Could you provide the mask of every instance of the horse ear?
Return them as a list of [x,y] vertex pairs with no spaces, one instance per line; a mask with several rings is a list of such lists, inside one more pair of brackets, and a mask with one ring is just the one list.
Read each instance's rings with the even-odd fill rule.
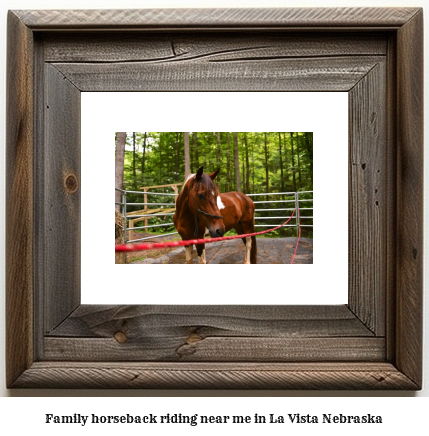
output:
[[220,171],[220,168],[218,168],[218,169],[209,175],[209,177],[213,180],[214,180],[216,176],[217,176]]
[[205,167],[201,166],[198,170],[196,174],[196,179],[198,182],[201,178],[203,173],[203,168]]

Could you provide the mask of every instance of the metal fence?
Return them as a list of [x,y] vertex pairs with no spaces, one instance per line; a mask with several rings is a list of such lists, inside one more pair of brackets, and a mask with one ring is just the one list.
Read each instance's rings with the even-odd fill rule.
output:
[[[302,191],[298,192],[263,193],[251,194],[246,194],[250,197],[257,197],[254,201],[256,206],[255,215],[255,227],[277,227],[290,218],[294,210],[296,211],[290,223],[285,225],[285,227],[295,227],[298,236],[300,227],[313,227],[313,191]],[[154,229],[160,227],[167,227],[174,226],[173,221],[167,223],[139,226],[135,227],[134,224],[130,227],[130,221],[133,222],[138,219],[145,219],[174,216],[174,212],[162,212],[162,208],[168,209],[167,206],[174,207],[175,205],[174,198],[179,194],[133,191],[129,191],[115,188],[115,190],[121,192],[122,198],[122,202],[115,202],[115,205],[121,205],[125,224],[125,242],[130,243],[178,234],[178,232],[166,233],[134,239],[128,239],[129,231],[140,231],[146,229]],[[173,202],[147,202],[145,203],[127,202],[127,194],[147,195],[172,198]],[[143,214],[128,213],[128,209],[137,206],[148,206],[157,207],[157,212],[151,213],[150,208]],[[258,208],[259,203],[261,205],[271,205],[274,207],[262,208]],[[273,220],[272,224],[260,223],[263,220]],[[266,198],[276,198],[272,200]],[[262,196],[266,199],[261,200]]]
[[[260,197],[281,196],[281,199],[271,200],[252,200],[256,206],[255,213],[255,227],[277,227],[290,217],[294,210],[296,211],[290,224],[287,224],[283,227],[295,227],[298,235],[300,227],[313,227],[313,191],[300,191],[298,192],[263,193],[251,194],[245,194],[251,197]],[[281,215],[260,216],[261,212],[280,212]],[[270,224],[257,224],[259,220],[276,220],[276,223]],[[271,208],[258,208],[257,204],[265,204],[275,206]],[[283,205],[286,207],[277,207]]]

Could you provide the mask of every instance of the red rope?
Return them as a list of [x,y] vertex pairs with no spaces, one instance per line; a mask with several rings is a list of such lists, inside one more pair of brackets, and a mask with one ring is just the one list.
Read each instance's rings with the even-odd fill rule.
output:
[[292,218],[296,210],[295,209],[289,219],[284,223],[272,229],[269,229],[264,231],[247,234],[229,236],[225,237],[214,238],[206,239],[197,239],[182,241],[176,241],[161,243],[151,243],[129,244],[124,244],[115,246],[115,252],[122,252],[141,251],[162,248],[166,248],[182,246],[187,246],[195,244],[203,244],[227,240],[237,239],[264,234],[273,231],[282,227],[286,225]]
[[297,250],[299,243],[301,235],[301,225],[299,228],[299,233],[297,242],[294,253],[292,259],[291,264],[293,264]]

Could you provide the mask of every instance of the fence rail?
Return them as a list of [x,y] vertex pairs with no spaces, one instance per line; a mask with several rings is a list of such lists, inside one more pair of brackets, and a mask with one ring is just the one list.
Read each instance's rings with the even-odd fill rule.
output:
[[[175,203],[155,202],[151,203],[145,202],[127,202],[127,194],[148,195],[166,197],[175,197],[179,194],[152,192],[130,191],[115,188],[115,190],[121,192],[122,198],[121,202],[114,203],[122,207],[122,213],[125,224],[125,243],[132,243],[167,236],[178,234],[178,232],[166,233],[136,239],[128,238],[131,234],[131,232],[145,229],[174,226],[173,222],[140,226],[135,226],[133,221],[138,220],[172,216],[175,214],[170,210],[175,208]],[[313,194],[313,191],[300,191],[298,192],[260,193],[252,194],[245,194],[251,197],[258,197],[283,196],[283,199],[271,200],[262,200],[254,201],[254,205],[263,204],[284,204],[285,208],[265,208],[255,209],[255,220],[279,220],[278,224],[266,224],[268,223],[255,224],[255,227],[276,227],[286,219],[290,218],[292,214],[285,216],[285,214],[270,216],[261,216],[260,213],[264,212],[291,212],[296,209],[296,212],[291,223],[284,226],[287,227],[295,227],[298,236],[300,227],[313,227],[313,216],[306,215],[307,211],[313,211],[313,198],[302,198],[303,195]],[[145,210],[130,212],[128,210],[137,206],[145,206]],[[305,207],[301,207],[301,203],[311,203],[311,206],[304,204]],[[288,203],[293,203],[293,207],[287,207]],[[162,210],[165,206],[170,206],[170,209]],[[151,210],[148,206],[157,207]],[[306,220],[304,224],[301,220]],[[312,220],[309,224],[307,220]]]

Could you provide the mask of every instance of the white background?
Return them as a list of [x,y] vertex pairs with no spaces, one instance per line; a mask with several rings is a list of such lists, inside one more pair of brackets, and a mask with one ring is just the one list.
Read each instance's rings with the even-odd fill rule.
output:
[[[73,426],[61,426],[48,429],[43,423],[43,414],[53,411],[64,414],[71,413],[96,413],[102,409],[109,413],[144,413],[152,407],[163,407],[174,413],[173,409],[179,405],[182,413],[222,413],[226,410],[230,413],[242,410],[252,412],[262,408],[267,411],[287,413],[291,410],[324,413],[327,408],[335,414],[342,411],[365,410],[374,413],[384,412],[387,419],[387,425],[366,427],[353,426],[323,427],[282,427],[278,430],[269,430],[275,434],[314,434],[315,430],[321,434],[347,433],[352,435],[373,434],[394,434],[399,431],[420,434],[427,428],[427,417],[429,388],[426,380],[422,392],[344,392],[246,391],[117,391],[31,390],[7,391],[4,383],[4,322],[0,326],[0,372],[3,376],[0,380],[0,395],[22,397],[29,396],[54,397],[67,397],[30,399],[20,398],[2,398],[0,402],[0,428],[3,434],[5,427],[9,433],[25,430],[34,434],[78,434],[78,428]],[[428,1],[366,0],[348,0],[323,2],[317,1],[267,0],[221,0],[217,1],[179,0],[124,0],[120,2],[105,0],[77,0],[60,2],[56,0],[4,0],[0,6],[1,33],[0,52],[1,65],[0,72],[2,110],[5,111],[5,81],[6,9],[63,8],[100,8],[187,7],[213,6],[218,7],[247,7],[340,6],[425,6]],[[428,378],[428,359],[429,341],[427,298],[427,284],[425,284],[425,374]],[[4,204],[2,201],[0,213],[0,246],[4,247]],[[74,396],[125,396],[130,398],[113,399],[103,398],[81,398],[70,400]],[[103,427],[103,434],[118,434],[122,427]],[[0,253],[1,262],[0,281],[4,284],[4,249]],[[4,320],[4,286],[1,291],[0,319]],[[127,434],[143,434],[144,429],[131,429],[124,427]],[[4,138],[4,115],[0,119],[0,136]],[[188,427],[173,427],[175,433],[191,431]],[[261,434],[261,427],[253,426],[246,431]],[[429,44],[425,35],[425,59],[429,59],[428,52]],[[4,174],[4,155],[0,159],[0,174]],[[145,397],[187,396],[189,398],[145,398]],[[4,180],[0,178],[0,189],[4,193]],[[227,430],[215,427],[216,434]],[[415,400],[403,397],[427,397]],[[228,433],[237,432],[237,428],[230,428]],[[425,113],[425,127],[429,126]],[[289,398],[311,396],[317,398]],[[85,434],[95,434],[90,429]],[[426,157],[425,168],[429,167]],[[234,396],[249,397],[245,398],[234,398]],[[336,398],[342,395],[349,398]],[[267,433],[268,426],[262,430]],[[393,398],[378,398],[389,396]]]
[[[347,271],[348,267],[348,92],[316,93],[211,93],[82,93],[82,303],[87,304],[346,304],[348,289]],[[301,265],[160,265],[115,265],[113,247],[110,237],[93,239],[93,235],[112,235],[112,227],[109,219],[114,201],[114,131],[156,131],[314,131],[314,264]],[[183,110],[184,100],[188,108],[200,108],[196,111]],[[217,168],[207,168],[205,172],[212,172]],[[192,282],[188,281],[191,267]],[[97,191],[97,204],[93,203]]]

